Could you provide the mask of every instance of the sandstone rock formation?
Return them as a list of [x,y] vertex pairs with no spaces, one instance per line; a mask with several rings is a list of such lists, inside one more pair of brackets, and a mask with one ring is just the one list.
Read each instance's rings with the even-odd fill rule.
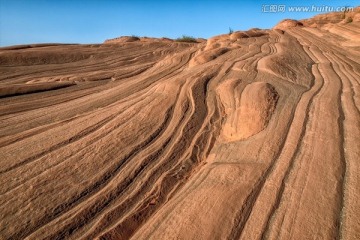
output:
[[[360,21],[344,22],[335,13],[301,21],[284,21],[272,30],[255,29],[217,36],[199,43],[183,43],[165,39],[139,38],[128,37],[110,41],[105,44],[77,45],[48,44],[15,46],[0,49],[0,239],[256,239],[360,239],[360,136]],[[356,11],[345,16],[357,19]]]

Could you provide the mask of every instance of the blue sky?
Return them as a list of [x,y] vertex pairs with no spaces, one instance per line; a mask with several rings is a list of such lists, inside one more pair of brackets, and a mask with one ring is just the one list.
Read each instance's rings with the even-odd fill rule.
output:
[[270,0],[246,1],[242,0],[177,0],[171,1],[149,0],[29,0],[0,0],[0,46],[34,43],[101,43],[106,39],[126,35],[132,35],[154,37],[167,37],[174,38],[186,35],[206,38],[228,32],[230,27],[234,30],[244,30],[255,27],[264,28],[271,28],[282,19],[286,18],[301,19],[310,17],[319,13],[309,12],[302,12],[266,13],[262,12],[263,5],[287,4],[285,6],[354,6],[359,5],[358,0],[341,1],[335,0],[322,0],[314,1],[304,0],[300,2],[293,0],[288,1]]

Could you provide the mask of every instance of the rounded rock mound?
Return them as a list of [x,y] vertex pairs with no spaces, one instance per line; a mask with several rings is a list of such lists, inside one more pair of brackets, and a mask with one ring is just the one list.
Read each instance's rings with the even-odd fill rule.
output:
[[286,19],[284,20],[283,20],[276,25],[273,29],[277,29],[284,30],[290,28],[301,26],[304,26],[302,25],[304,24],[299,21],[291,19]]
[[222,129],[222,139],[226,141],[234,141],[246,139],[264,130],[267,126],[275,110],[279,96],[279,94],[271,84],[263,82],[256,82],[250,84],[245,87],[241,94],[240,101],[235,100],[238,98],[237,93],[231,97],[234,88],[239,89],[228,84],[223,86],[218,92],[223,105],[225,107],[226,121]]
[[131,42],[140,41],[140,38],[135,36],[122,36],[124,37],[120,37],[112,39],[105,40],[104,44],[105,43],[122,43]]

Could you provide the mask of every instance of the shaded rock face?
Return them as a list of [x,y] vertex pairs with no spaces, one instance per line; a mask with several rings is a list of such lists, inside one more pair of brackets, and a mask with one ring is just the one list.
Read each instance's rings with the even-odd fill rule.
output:
[[225,53],[230,49],[224,47],[222,48],[217,48],[202,52],[201,52],[196,56],[189,62],[189,66],[191,67],[203,64],[215,59]]

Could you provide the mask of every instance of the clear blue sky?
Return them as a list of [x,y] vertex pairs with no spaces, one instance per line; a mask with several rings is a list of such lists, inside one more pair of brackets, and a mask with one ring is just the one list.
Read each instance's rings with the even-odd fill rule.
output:
[[51,43],[55,42],[66,43],[101,43],[106,39],[126,35],[133,35],[155,37],[166,37],[175,38],[184,35],[207,38],[216,35],[229,32],[229,26],[234,30],[245,30],[253,27],[270,28],[283,18],[303,19],[318,14],[313,12],[302,12],[266,13],[262,12],[263,5],[278,4],[286,4],[286,6],[323,6],[327,5],[334,6],[355,6],[360,4],[358,0],[341,1],[337,0],[299,1],[259,0],[255,1],[235,0],[175,0],[171,1],[161,0],[63,0],[0,0],[0,46],[34,43]]

